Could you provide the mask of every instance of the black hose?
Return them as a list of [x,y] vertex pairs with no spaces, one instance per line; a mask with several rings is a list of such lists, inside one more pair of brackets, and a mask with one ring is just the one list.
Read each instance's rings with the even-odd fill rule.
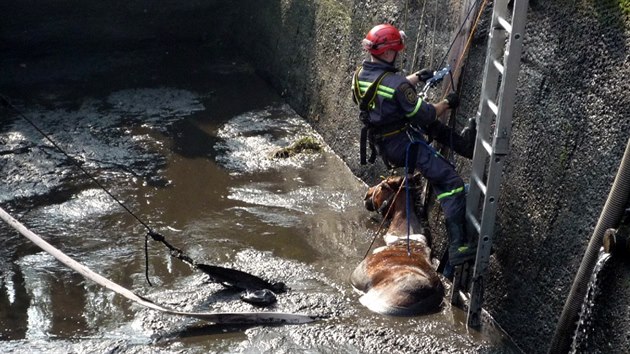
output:
[[604,232],[608,229],[617,227],[623,215],[630,196],[630,138],[612,187],[581,263],[577,274],[557,325],[548,354],[568,353],[577,323],[580,309],[582,305],[590,278],[598,257],[599,250],[602,245]]

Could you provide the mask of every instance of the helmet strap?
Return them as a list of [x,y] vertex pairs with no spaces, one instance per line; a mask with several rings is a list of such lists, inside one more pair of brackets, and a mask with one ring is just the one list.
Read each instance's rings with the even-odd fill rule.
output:
[[397,58],[398,52],[396,52],[392,60],[390,61],[388,61],[378,56],[372,56],[379,61],[387,64],[391,66],[394,66],[394,64]]

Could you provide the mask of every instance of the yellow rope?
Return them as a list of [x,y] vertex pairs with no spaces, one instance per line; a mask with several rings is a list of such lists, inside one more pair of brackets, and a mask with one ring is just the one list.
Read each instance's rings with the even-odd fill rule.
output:
[[[484,10],[488,0],[484,0],[480,8],[477,16],[467,40],[466,44],[463,50],[458,59],[454,68],[451,73],[457,71],[461,65],[464,57],[467,53],[470,47],[472,40],[480,19],[481,15]],[[452,81],[449,81],[448,85],[445,90],[442,99],[444,99],[450,90]]]

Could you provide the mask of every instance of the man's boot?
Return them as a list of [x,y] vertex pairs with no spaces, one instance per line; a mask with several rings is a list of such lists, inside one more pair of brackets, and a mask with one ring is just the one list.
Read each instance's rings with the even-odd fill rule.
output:
[[449,264],[453,266],[460,265],[468,261],[474,260],[476,255],[476,246],[469,242],[466,236],[465,221],[465,217],[463,211],[452,217],[446,219],[446,226],[449,239]]

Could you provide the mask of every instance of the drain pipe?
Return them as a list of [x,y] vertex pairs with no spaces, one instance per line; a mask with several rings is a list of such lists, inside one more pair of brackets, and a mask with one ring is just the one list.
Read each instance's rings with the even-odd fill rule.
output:
[[576,326],[580,309],[584,299],[590,277],[598,257],[599,250],[602,246],[604,233],[607,229],[617,227],[625,210],[630,194],[630,138],[610,192],[581,263],[577,274],[557,325],[548,354],[568,353]]

